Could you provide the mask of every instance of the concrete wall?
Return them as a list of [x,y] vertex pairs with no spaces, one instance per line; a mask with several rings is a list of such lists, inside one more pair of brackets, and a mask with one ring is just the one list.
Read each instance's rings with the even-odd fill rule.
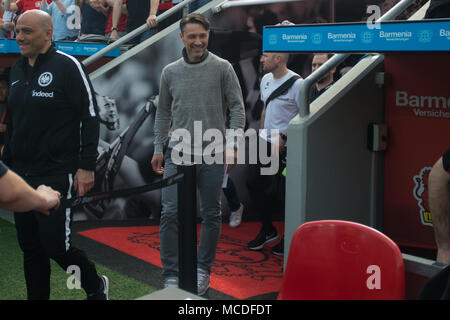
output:
[[292,120],[288,129],[289,143],[288,147],[286,195],[285,253],[289,250],[290,240],[297,227],[307,221],[330,219],[348,220],[379,228],[381,224],[382,210],[382,153],[369,150],[367,144],[369,123],[380,123],[384,122],[383,109],[383,89],[374,82],[376,74],[383,71],[383,56],[367,56],[312,104],[310,115],[302,118],[297,117]]

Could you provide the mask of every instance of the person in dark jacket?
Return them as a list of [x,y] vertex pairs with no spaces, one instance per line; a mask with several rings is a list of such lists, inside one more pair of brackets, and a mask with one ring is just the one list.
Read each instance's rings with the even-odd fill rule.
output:
[[449,18],[450,16],[450,0],[431,0],[430,6],[429,7],[425,15],[425,19],[445,18]]
[[[44,184],[60,192],[63,197],[70,198],[76,190],[82,196],[93,187],[99,135],[99,122],[96,115],[96,102],[93,88],[82,64],[74,58],[55,49],[52,43],[52,21],[48,14],[39,10],[29,10],[20,16],[16,25],[16,40],[23,56],[12,66],[10,74],[10,84],[7,110],[8,114],[3,161],[33,187]],[[81,285],[88,295],[88,299],[107,299],[108,289],[108,278],[97,274],[95,265],[89,261],[84,252],[71,245],[71,223],[72,213],[70,208],[59,208],[47,218],[34,210],[26,214],[14,214],[19,244],[24,254],[24,268],[27,287],[28,299],[49,299],[50,289],[50,258],[54,260],[65,270],[79,270]]]
[[[333,68],[330,72],[326,74],[320,79],[318,81],[311,89],[310,96],[310,102],[314,101],[317,98],[322,94],[334,84],[334,73],[336,72],[336,68]],[[318,69],[329,60],[332,54],[326,53],[314,53],[311,65],[312,72],[314,72]]]
[[428,182],[428,192],[429,206],[431,211],[437,249],[436,265],[444,267],[443,269],[428,280],[422,289],[419,294],[418,299],[423,300],[450,300],[450,147],[434,164],[429,175]]
[[433,166],[428,179],[428,193],[429,205],[432,216],[434,230],[437,247],[437,262],[450,265],[450,147],[436,162]]

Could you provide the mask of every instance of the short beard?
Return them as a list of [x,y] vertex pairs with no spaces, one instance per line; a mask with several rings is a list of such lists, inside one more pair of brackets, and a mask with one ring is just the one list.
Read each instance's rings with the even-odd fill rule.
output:
[[319,80],[318,81],[317,83],[322,84],[327,82],[331,80],[331,79],[330,75],[327,75],[325,76]]

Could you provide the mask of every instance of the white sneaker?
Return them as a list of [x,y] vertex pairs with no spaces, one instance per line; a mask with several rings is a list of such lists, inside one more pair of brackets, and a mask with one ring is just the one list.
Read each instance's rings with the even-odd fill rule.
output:
[[210,275],[208,271],[198,268],[197,271],[197,295],[201,296],[204,295],[209,288],[210,286]]
[[164,284],[163,287],[166,288],[170,287],[174,287],[178,288],[179,286],[179,282],[178,277],[169,277],[164,280]]
[[231,212],[230,218],[229,221],[229,226],[234,228],[240,225],[242,221],[242,216],[244,207],[242,203],[237,211],[235,211]]
[[109,300],[109,278],[108,280],[107,276],[103,275],[101,277],[103,281],[104,286],[103,291],[103,292],[105,296],[105,300]]
[[99,279],[100,278],[102,282],[102,286],[98,292],[91,294],[87,295],[87,300],[109,300],[109,279],[104,275],[99,275]]

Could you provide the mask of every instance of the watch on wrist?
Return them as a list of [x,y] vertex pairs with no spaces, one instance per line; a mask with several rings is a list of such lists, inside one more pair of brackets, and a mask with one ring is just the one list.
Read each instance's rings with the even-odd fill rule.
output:
[[113,31],[117,31],[117,28],[116,27],[112,27],[111,29],[111,33]]

